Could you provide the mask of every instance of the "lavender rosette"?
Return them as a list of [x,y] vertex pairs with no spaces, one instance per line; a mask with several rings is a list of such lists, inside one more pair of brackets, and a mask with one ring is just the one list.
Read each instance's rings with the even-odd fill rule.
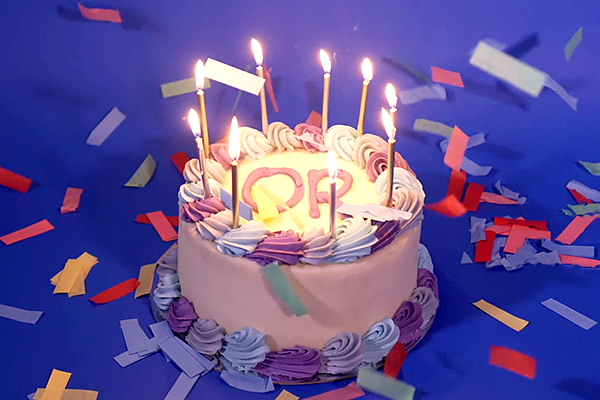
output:
[[178,249],[178,245],[173,245],[161,258],[157,264],[156,272],[159,276],[159,280],[156,288],[154,292],[153,300],[160,312],[162,317],[164,318],[163,313],[167,312],[173,300],[181,296],[179,278],[177,271]]
[[257,365],[253,370],[261,375],[272,378],[274,382],[284,383],[297,382],[310,382],[314,380],[321,367],[320,354],[319,350],[301,346],[296,346],[291,348],[285,348],[278,352],[272,352],[266,355],[265,360]]
[[291,230],[279,231],[271,233],[262,241],[257,246],[253,252],[246,256],[247,259],[253,260],[262,266],[268,265],[272,262],[278,262],[284,264],[295,265],[303,254],[304,241],[295,233]]
[[371,248],[371,255],[389,245],[395,238],[400,231],[400,221],[387,221],[383,222],[377,221],[372,221],[373,225],[377,226],[377,230],[375,233],[375,235],[378,240]]
[[365,349],[360,336],[354,333],[346,332],[342,332],[326,343],[325,347],[321,351],[321,361],[322,365],[320,371],[321,373],[336,374],[354,373],[363,360]]
[[392,318],[394,322],[398,327],[400,331],[399,339],[405,346],[408,352],[409,345],[417,342],[421,335],[421,327],[423,324],[422,309],[421,305],[410,301],[404,301]]
[[436,298],[439,300],[439,294],[438,287],[437,278],[432,272],[427,269],[419,268],[417,278],[417,287],[426,287],[432,290]]
[[169,309],[167,321],[172,331],[179,333],[183,333],[187,332],[193,323],[198,317],[198,316],[194,310],[193,304],[183,296],[172,302]]
[[230,365],[234,369],[241,372],[247,372],[261,362],[265,360],[266,355],[270,352],[270,348],[266,343],[266,334],[261,333],[250,327],[245,328],[237,331],[230,335],[226,335],[224,339],[224,344],[221,350],[221,354]]
[[385,318],[385,319],[373,325],[362,338],[365,347],[365,351],[363,360],[363,364],[367,364],[375,367],[384,357],[386,357],[398,340],[400,335],[400,330],[391,318]]
[[433,322],[433,318],[436,312],[439,305],[439,300],[435,296],[432,290],[426,287],[416,287],[412,294],[410,301],[417,304],[421,305],[422,309],[423,324],[420,328],[424,331],[428,330]]
[[221,200],[215,197],[209,197],[211,198],[199,200],[189,203],[184,204],[182,212],[182,219],[184,222],[193,223],[201,221],[213,214],[227,210]]
[[224,332],[224,328],[220,326],[212,319],[204,319],[198,318],[190,328],[185,341],[193,348],[200,353],[207,356],[215,355],[223,347]]

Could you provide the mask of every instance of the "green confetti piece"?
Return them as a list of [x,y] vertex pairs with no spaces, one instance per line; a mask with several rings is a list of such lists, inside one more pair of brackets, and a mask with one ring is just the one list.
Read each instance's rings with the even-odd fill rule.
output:
[[367,367],[360,367],[357,378],[357,385],[362,388],[390,399],[399,400],[410,400],[414,399],[415,387],[377,372]]
[[149,181],[152,177],[154,173],[156,168],[156,164],[150,153],[148,155],[142,164],[138,168],[131,178],[125,185],[127,187],[132,187],[143,188]]
[[593,213],[599,213],[600,211],[600,203],[591,203],[593,204],[575,205],[568,205],[568,206],[572,211],[574,213],[577,215],[583,215]]
[[564,50],[567,62],[571,59],[573,53],[577,46],[581,43],[582,39],[582,37],[583,27],[581,27],[571,38],[565,47]]
[[416,119],[412,128],[416,131],[422,131],[431,133],[439,135],[448,138],[450,138],[452,135],[453,128],[442,123],[437,122],[425,119]]
[[578,161],[581,165],[587,169],[592,175],[596,176],[600,176],[600,163],[593,163],[581,161]]
[[565,215],[570,216],[574,216],[573,212],[572,212],[568,210],[563,209],[561,210]]
[[279,265],[276,261],[262,268],[270,282],[274,290],[289,309],[291,311],[297,316],[308,314],[308,311],[296,294],[286,276],[281,270]]
[[[194,77],[185,79],[172,82],[161,85],[161,92],[163,98],[168,98],[184,94],[196,92],[196,82]],[[205,78],[204,81],[204,89],[209,89],[211,86],[209,79]]]

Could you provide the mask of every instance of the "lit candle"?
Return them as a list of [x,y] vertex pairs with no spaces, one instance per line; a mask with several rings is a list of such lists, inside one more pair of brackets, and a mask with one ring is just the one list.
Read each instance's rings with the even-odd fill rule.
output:
[[394,87],[390,82],[386,86],[385,92],[386,96],[390,109],[390,111],[389,111],[392,124],[394,127],[396,123],[395,118],[396,113],[397,109],[396,107],[398,98]]
[[373,78],[373,72],[371,63],[369,59],[365,58],[362,65],[363,83],[359,115],[358,123],[357,128],[357,133],[359,137],[363,135],[365,113],[366,111],[367,98],[368,90],[370,82]]
[[[260,78],[264,78],[263,60],[263,56],[262,49],[260,44],[254,37],[251,41],[251,46],[257,66],[256,70],[257,74]],[[265,90],[264,84],[260,92],[261,115],[262,125],[262,130],[265,135],[267,135],[268,125],[268,120],[266,104]]]
[[229,155],[231,159],[232,183],[232,202],[233,224],[233,228],[235,229],[239,227],[239,206],[238,173],[239,160],[240,154],[239,135],[238,122],[236,117],[234,116],[232,120],[231,128],[229,138]]
[[394,173],[395,157],[395,142],[396,144],[395,135],[396,130],[390,117],[389,113],[382,107],[381,111],[382,119],[386,132],[388,136],[388,153],[387,176],[387,189],[386,206],[391,208],[392,204],[393,182]]
[[322,48],[320,51],[320,57],[324,72],[324,80],[323,97],[322,120],[322,132],[324,136],[327,132],[328,126],[328,113],[329,95],[330,81],[331,63],[329,58],[326,52]]
[[202,139],[200,133],[200,122],[197,114],[195,110],[191,108],[188,114],[188,121],[196,142],[198,149],[199,166],[201,170],[204,194],[204,198],[210,198],[211,194],[209,182],[207,172],[205,166],[205,154],[203,150]]
[[202,133],[202,137],[204,150],[204,154],[209,155],[209,138],[207,122],[206,110],[203,87],[204,87],[204,66],[201,60],[198,60],[196,65],[195,74],[196,85],[199,108],[201,121]]
[[336,160],[334,152],[330,149],[327,154],[327,159],[328,171],[330,179],[329,181],[330,185],[330,229],[331,237],[334,238],[336,237],[336,202],[337,204],[336,195],[336,181],[338,173]]

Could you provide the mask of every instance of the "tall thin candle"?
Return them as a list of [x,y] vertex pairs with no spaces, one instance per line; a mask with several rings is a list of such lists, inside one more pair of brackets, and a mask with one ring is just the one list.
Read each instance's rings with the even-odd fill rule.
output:
[[361,99],[357,129],[357,134],[359,137],[363,135],[364,123],[367,101],[368,90],[370,82],[373,78],[373,71],[371,63],[369,59],[365,58],[362,65],[363,83]]
[[381,110],[382,119],[386,132],[388,136],[388,154],[387,177],[386,207],[392,207],[393,203],[393,180],[394,176],[395,154],[395,134],[396,130],[391,120],[389,113],[383,107]]
[[205,75],[204,70],[204,66],[201,60],[198,60],[196,65],[195,74],[196,85],[201,124],[202,132],[202,139],[205,156],[206,155],[210,154],[209,143],[209,137],[207,121],[206,108],[204,97],[204,77]]
[[204,193],[204,197],[207,198],[213,197],[212,196],[210,189],[209,181],[207,171],[205,167],[205,154],[203,150],[203,146],[202,141],[200,134],[200,124],[198,116],[195,110],[191,108],[188,114],[188,121],[196,142],[198,149],[199,168],[201,169],[203,187]]
[[320,51],[320,57],[324,72],[323,102],[322,115],[322,130],[324,136],[328,129],[328,120],[329,98],[330,80],[331,64],[330,60],[326,52],[322,48]]
[[336,159],[333,151],[329,150],[327,156],[328,171],[330,179],[329,181],[330,187],[330,233],[332,238],[336,238],[336,206],[337,202],[336,195],[336,183],[338,172]]
[[397,107],[397,102],[398,98],[394,87],[390,82],[386,86],[385,91],[386,97],[390,108],[389,112],[391,121],[394,126],[396,125],[396,121],[395,118],[397,110],[396,105]]
[[[260,44],[254,37],[251,41],[251,46],[257,66],[256,70],[257,74],[260,78],[264,78],[263,58],[263,54],[262,49]],[[268,125],[268,118],[266,104],[265,89],[263,85],[259,95],[260,96],[261,112],[262,130],[265,135],[267,135]]]
[[234,116],[232,120],[231,128],[229,138],[229,155],[231,159],[232,181],[232,203],[233,223],[233,228],[235,229],[239,227],[239,194],[238,171],[240,153],[239,136],[239,131],[237,118]]

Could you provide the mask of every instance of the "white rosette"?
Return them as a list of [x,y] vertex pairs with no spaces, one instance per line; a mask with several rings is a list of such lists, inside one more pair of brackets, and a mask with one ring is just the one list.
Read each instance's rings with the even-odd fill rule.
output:
[[355,141],[354,149],[352,157],[354,161],[358,163],[361,169],[364,169],[370,156],[375,152],[382,149],[386,149],[387,144],[385,140],[378,136],[371,134],[364,134]]
[[255,129],[248,127],[240,127],[239,132],[240,146],[241,152],[245,154],[245,158],[254,160],[263,158],[274,149],[269,143],[269,141],[263,133]]
[[303,146],[297,139],[295,135],[295,131],[285,124],[281,122],[273,122],[268,125],[267,138],[271,145],[277,148],[278,152],[281,152],[285,150],[294,151],[294,148],[303,148]]
[[327,147],[333,150],[336,157],[344,159],[348,161],[352,161],[357,135],[357,130],[350,126],[340,125],[331,126],[324,137],[326,147]]
[[[407,226],[413,220],[418,216],[424,204],[425,194],[423,190],[422,185],[418,179],[411,173],[404,169],[399,167],[394,167],[394,174],[392,200],[392,208],[398,209],[404,211],[411,212],[413,216],[411,220],[403,222],[403,226]],[[380,194],[379,205],[386,205],[387,187],[387,172],[380,174],[375,183],[375,191]]]
[[[222,184],[225,178],[226,172],[222,165],[216,161],[212,159],[205,159],[205,165],[209,179],[212,179]],[[188,161],[185,166],[183,174],[184,178],[187,182],[197,182],[202,180],[202,172],[200,168],[198,159],[195,158]]]

